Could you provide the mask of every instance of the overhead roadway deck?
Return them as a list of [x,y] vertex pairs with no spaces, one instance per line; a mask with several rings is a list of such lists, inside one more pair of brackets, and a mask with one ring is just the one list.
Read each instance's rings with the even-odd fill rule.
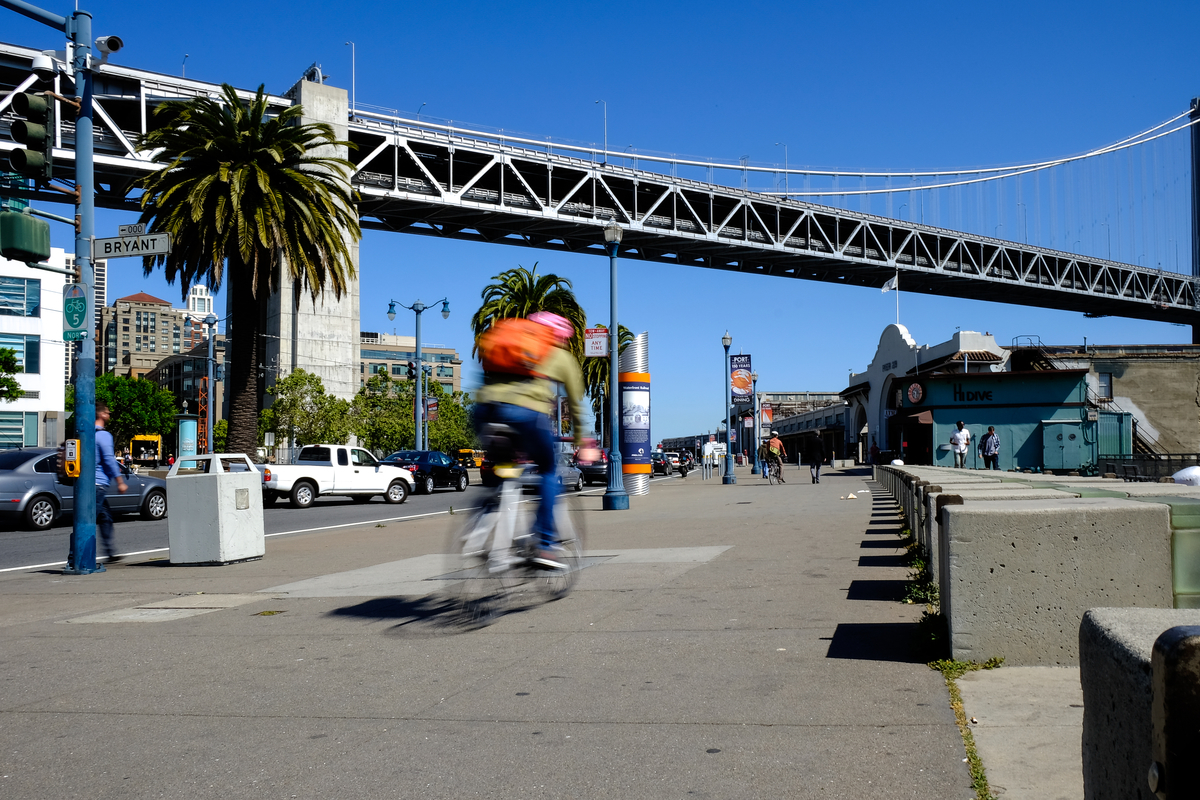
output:
[[[627,259],[878,288],[897,273],[903,291],[1187,324],[1197,323],[1197,290],[1193,277],[833,208],[675,176],[670,160],[659,161],[663,173],[600,161],[606,156],[593,150],[357,110],[348,123],[363,228],[581,253],[604,255],[602,229],[611,218],[626,228],[620,254]],[[161,100],[218,94],[218,85],[109,64],[97,73],[96,204],[105,208],[138,210],[136,179],[157,167],[135,148],[136,137],[154,123],[153,109]],[[29,77],[32,58],[38,50],[0,43],[0,103]],[[73,174],[73,129],[68,116],[61,124],[56,160],[65,175]],[[0,157],[18,146],[8,138],[12,109],[0,112]],[[41,189],[30,196],[61,203],[63,195]],[[272,105],[284,107],[290,100],[275,95]]]

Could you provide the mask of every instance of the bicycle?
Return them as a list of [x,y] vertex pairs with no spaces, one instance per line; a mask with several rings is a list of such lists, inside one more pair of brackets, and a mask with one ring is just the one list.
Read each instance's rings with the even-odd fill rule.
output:
[[781,462],[776,460],[769,461],[768,474],[769,485],[775,485],[782,482],[781,466]]
[[481,435],[491,456],[497,456],[494,473],[498,481],[494,491],[453,530],[450,546],[450,592],[456,601],[461,621],[469,625],[486,624],[506,611],[514,594],[526,587],[532,588],[548,602],[565,597],[574,587],[583,564],[583,515],[576,505],[559,494],[555,507],[555,523],[558,541],[557,559],[565,568],[550,568],[533,563],[539,549],[532,527],[537,509],[536,502],[522,502],[523,489],[540,484],[541,476],[528,473],[523,464],[517,463],[513,431],[506,426],[492,425]]

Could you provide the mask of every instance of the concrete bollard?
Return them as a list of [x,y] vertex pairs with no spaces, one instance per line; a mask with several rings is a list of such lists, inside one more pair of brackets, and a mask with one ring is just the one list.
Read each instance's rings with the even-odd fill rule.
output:
[[1167,609],[1172,606],[1171,537],[1167,506],[1110,498],[1072,498],[1068,499],[977,502],[943,506],[941,512],[942,608],[949,624],[951,653],[955,659],[980,661],[1002,655],[1010,666],[1073,666],[1079,661],[1077,630],[1086,609],[1103,605],[1134,606]]
[[1151,720],[1153,731],[1152,763],[1149,768],[1148,785],[1159,800],[1180,800],[1200,797],[1200,700],[1200,626],[1179,626],[1163,632],[1155,642],[1152,655],[1152,701]]
[[[1200,626],[1200,609],[1094,608],[1087,611],[1079,627],[1080,678],[1084,699],[1082,755],[1085,800],[1155,800],[1149,779],[1150,765],[1157,762],[1164,767],[1159,773],[1164,791],[1170,787],[1174,761],[1165,748],[1156,752],[1155,701],[1160,695],[1168,703],[1169,691],[1156,696],[1154,660],[1159,638],[1163,638],[1163,654],[1158,657],[1165,667],[1170,651],[1181,657],[1188,649],[1194,653],[1193,636],[1175,634],[1166,638],[1162,632],[1182,626]],[[1182,713],[1195,706],[1196,683],[1188,686],[1186,676],[1183,682]],[[1187,793],[1165,795],[1173,800],[1197,796],[1195,782]],[[1195,773],[1184,772],[1183,782],[1194,778]],[[1196,761],[1194,743],[1191,750],[1189,763]],[[1198,711],[1190,711],[1193,725]],[[1185,677],[1178,670],[1175,677]]]

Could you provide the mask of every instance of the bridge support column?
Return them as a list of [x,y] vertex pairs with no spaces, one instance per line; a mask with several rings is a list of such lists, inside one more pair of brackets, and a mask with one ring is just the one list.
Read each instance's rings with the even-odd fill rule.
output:
[[[1190,129],[1192,185],[1191,198],[1192,229],[1191,272],[1193,278],[1200,278],[1200,172],[1200,132],[1197,125],[1192,125]],[[1200,117],[1200,98],[1192,98],[1189,119],[1194,122]],[[1192,344],[1200,344],[1200,323],[1192,324]]]

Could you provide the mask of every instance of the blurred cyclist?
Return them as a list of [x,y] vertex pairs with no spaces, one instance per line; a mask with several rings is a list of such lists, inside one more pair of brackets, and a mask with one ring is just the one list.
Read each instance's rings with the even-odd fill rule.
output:
[[786,449],[781,441],[778,437],[778,432],[772,429],[770,439],[767,444],[769,465],[777,465],[779,469],[778,476],[781,483],[785,483],[782,467],[783,460],[786,456]]
[[527,319],[501,319],[479,338],[479,347],[485,370],[484,387],[478,392],[474,416],[477,433],[490,423],[507,425],[516,431],[524,451],[537,465],[541,474],[540,503],[532,531],[538,538],[539,554],[532,560],[536,565],[552,569],[566,569],[559,559],[554,519],[554,507],[558,486],[554,427],[551,412],[557,399],[556,384],[565,386],[570,405],[578,460],[584,463],[596,460],[600,454],[593,448],[585,448],[579,423],[583,418],[584,381],[577,360],[564,346],[575,333],[574,327],[565,317],[549,312],[536,312]]

